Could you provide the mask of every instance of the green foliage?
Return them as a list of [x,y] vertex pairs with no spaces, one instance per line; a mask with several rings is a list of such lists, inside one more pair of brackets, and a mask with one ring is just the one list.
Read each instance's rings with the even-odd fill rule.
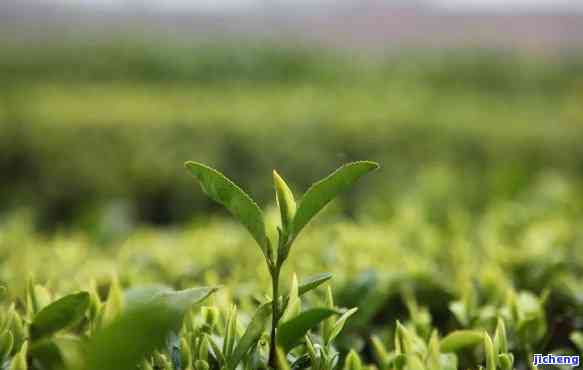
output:
[[[171,209],[198,208],[188,215],[207,209],[170,163],[194,149],[197,156],[215,162],[266,200],[260,172],[280,160],[295,185],[274,174],[277,209],[264,208],[264,213],[232,182],[205,165],[190,165],[207,195],[227,207],[247,228],[240,230],[221,218],[205,217],[182,229],[163,230],[141,227],[129,238],[101,240],[68,229],[54,236],[37,234],[24,215],[6,216],[0,224],[0,250],[3,260],[0,312],[0,356],[5,367],[24,370],[128,369],[139,363],[143,370],[260,369],[265,368],[327,370],[347,368],[390,370],[527,369],[529,354],[539,352],[582,353],[580,300],[582,229],[579,128],[551,129],[545,122],[575,122],[580,113],[578,106],[556,97],[557,105],[529,105],[540,98],[508,98],[522,114],[506,114],[500,97],[473,95],[464,90],[455,98],[430,94],[415,104],[405,98],[399,103],[421,112],[368,117],[368,123],[350,121],[350,105],[320,119],[307,134],[296,126],[315,112],[290,117],[256,114],[283,123],[279,130],[269,130],[266,122],[226,109],[224,126],[196,126],[203,121],[216,122],[201,112],[194,124],[136,125],[130,121],[112,129],[106,125],[40,124],[38,119],[16,121],[0,135],[2,146],[18,148],[0,159],[4,168],[22,167],[23,178],[34,173],[40,184],[39,205],[100,203],[104,194],[152,194],[166,188],[161,202]],[[363,182],[362,195],[346,197],[342,205],[357,221],[336,215],[332,222],[309,228],[303,228],[327,201],[375,165],[364,162],[348,165],[315,185],[297,200],[291,190],[336,160],[341,147],[349,158],[366,156],[382,159],[388,170],[373,178],[374,187]],[[262,256],[248,252],[252,242],[266,241],[277,234],[266,254],[268,271],[259,268]],[[65,305],[55,298],[84,289],[82,305]],[[195,284],[213,285],[226,284],[206,306],[197,308],[216,288],[186,288]],[[132,157],[129,165],[91,155],[113,152],[115,158]],[[55,148],[70,147],[66,165],[55,157]],[[333,271],[335,280],[325,291],[316,289],[331,278],[331,273],[308,276],[315,271]],[[279,272],[294,274],[290,284],[279,286]],[[20,189],[18,182],[11,177],[1,192]],[[246,109],[249,101],[225,91],[227,105],[241,98]],[[359,92],[349,97],[362,103],[374,97]],[[85,128],[108,140],[90,141]],[[418,124],[427,119],[450,123],[436,129],[433,123]],[[278,94],[270,90],[264,105],[272,105]],[[326,134],[331,136],[329,144],[309,138]],[[454,124],[476,116],[476,126]],[[469,104],[474,98],[477,105],[490,107],[485,113]],[[277,334],[275,356],[271,356],[273,333]],[[39,281],[21,279],[32,271]],[[235,124],[246,120],[256,122],[244,128]],[[294,144],[293,159],[285,146]],[[177,144],[169,152],[163,142]],[[279,221],[279,235],[270,228]],[[402,118],[403,128],[390,123]],[[296,257],[287,259],[292,244]],[[265,294],[269,282],[276,292]],[[271,155],[257,154],[259,146]],[[530,123],[522,127],[518,115]],[[427,115],[437,103],[441,108]]]
[[155,302],[137,306],[129,310],[117,318],[109,325],[94,335],[87,346],[87,360],[86,370],[111,369],[127,369],[135,367],[142,358],[156,349],[163,348],[167,335],[180,323],[181,319],[175,315],[168,312],[167,307],[159,302]]
[[193,288],[180,291],[173,291],[165,289],[151,289],[145,288],[126,293],[130,297],[127,309],[115,317],[112,323],[107,325],[93,336],[87,345],[87,361],[86,369],[115,368],[123,369],[135,367],[145,356],[150,354],[157,349],[163,349],[168,336],[180,329],[184,316],[192,306],[202,301],[215,292],[217,288]]
[[46,306],[36,314],[30,326],[30,331],[31,339],[37,340],[43,337],[49,336],[56,332],[81,321],[84,317],[86,312],[89,307],[89,294],[86,292],[79,293],[66,296]]
[[459,330],[451,333],[441,341],[440,346],[441,351],[446,352],[456,352],[462,349],[475,346],[484,342],[484,334],[477,331],[473,331],[467,330],[463,331]]
[[[379,167],[375,162],[354,162],[341,167],[329,176],[311,186],[301,199],[297,212],[293,194],[283,179],[274,170],[273,175],[276,201],[280,209],[281,221],[278,231],[277,252],[266,235],[265,224],[261,210],[251,198],[229,179],[219,172],[207,166],[191,161],[185,164],[199,181],[203,190],[208,196],[228,209],[248,230],[258,244],[264,255],[266,264],[272,280],[271,325],[269,361],[270,367],[277,368],[277,345],[282,346],[285,352],[289,351],[296,342],[306,334],[309,329],[333,314],[333,310],[316,308],[299,313],[280,326],[281,320],[287,310],[299,310],[299,288],[295,277],[290,295],[283,297],[279,295],[279,281],[281,269],[288,256],[294,241],[306,224],[327,204],[340,193],[347,190],[363,175]],[[242,341],[245,346],[234,350],[235,359],[228,362],[231,367],[236,366],[253,342],[257,340],[264,328],[263,312],[267,309],[263,307],[256,314]],[[318,285],[328,278],[324,275],[308,283],[303,290],[307,290]],[[285,297],[285,306],[281,308],[280,303]]]
[[360,178],[365,174],[378,168],[378,164],[373,162],[363,161],[348,164],[341,167],[333,173],[324,179],[312,185],[306,192],[301,200],[296,214],[293,220],[292,234],[294,239],[312,218],[328,203],[342,192],[348,189]]
[[269,303],[265,303],[259,307],[241,338],[238,342],[232,354],[227,360],[229,369],[235,369],[238,364],[252,347],[256,345],[264,330],[272,313],[272,305]]
[[21,348],[20,349],[11,361],[10,363],[9,370],[28,370],[27,351],[28,346],[28,342],[24,342]]
[[570,338],[572,342],[576,345],[577,349],[581,352],[583,352],[583,333],[581,332],[575,332],[571,334]]
[[269,247],[267,238],[265,232],[263,217],[261,210],[257,205],[245,192],[219,172],[205,165],[191,161],[186,163],[185,165],[199,181],[205,194],[215,201],[221,204],[233,214],[249,231],[260,247],[265,255]]
[[278,331],[278,345],[282,347],[285,352],[287,352],[293,348],[307,333],[310,329],[316,327],[321,322],[327,318],[338,312],[327,308],[313,308],[308,310],[307,310],[300,313],[296,316],[281,324]]

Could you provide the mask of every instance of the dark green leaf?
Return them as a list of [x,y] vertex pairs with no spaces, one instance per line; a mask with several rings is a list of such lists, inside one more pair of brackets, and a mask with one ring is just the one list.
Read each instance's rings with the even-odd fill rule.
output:
[[82,355],[81,350],[81,342],[78,338],[70,336],[48,339],[44,339],[36,342],[29,347],[28,356],[42,364],[43,369],[50,370],[61,370],[65,368],[78,368],[81,362]]
[[292,231],[295,238],[309,221],[327,204],[339,194],[348,189],[361,177],[367,173],[380,167],[377,163],[368,161],[360,161],[347,164],[341,167],[327,177],[311,186],[304,195],[300,202],[293,221],[293,227]]
[[37,339],[51,335],[56,332],[80,321],[89,307],[90,299],[88,292],[81,292],[79,293],[66,296],[48,305],[36,314],[30,327],[30,334],[32,339]]
[[212,199],[222,205],[245,226],[266,254],[267,242],[263,217],[261,210],[255,202],[240,188],[234,183],[218,171],[205,165],[193,161],[185,162],[186,168],[199,180],[202,190]]
[[320,274],[314,275],[307,278],[299,284],[298,293],[300,296],[316,288],[327,281],[332,278],[332,273],[322,273]]
[[272,308],[271,302],[260,305],[243,335],[237,344],[233,352],[228,360],[228,369],[233,370],[243,358],[248,351],[256,344],[268,323],[271,316]]
[[331,316],[338,313],[338,311],[327,308],[312,308],[301,313],[297,316],[282,324],[280,326],[278,330],[278,343],[286,352],[293,348],[306,334],[310,329],[318,325],[322,321]]

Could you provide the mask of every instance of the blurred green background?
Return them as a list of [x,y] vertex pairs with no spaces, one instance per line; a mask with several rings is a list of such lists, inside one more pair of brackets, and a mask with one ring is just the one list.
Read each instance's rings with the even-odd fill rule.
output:
[[[460,49],[431,52],[413,49],[386,56],[373,56],[355,52],[260,42],[169,44],[114,40],[93,44],[52,42],[38,48],[8,45],[3,50],[0,71],[2,82],[0,117],[2,123],[0,171],[1,175],[0,200],[3,212],[25,208],[32,210],[37,228],[48,231],[70,226],[86,228],[98,233],[121,217],[126,225],[146,224],[165,225],[181,224],[215,211],[181,166],[185,160],[194,159],[209,163],[235,179],[263,203],[273,201],[269,183],[270,169],[277,168],[299,190],[343,162],[366,158],[380,162],[384,168],[343,202],[346,214],[377,218],[390,217],[397,201],[430,187],[431,206],[436,215],[455,204],[478,212],[492,199],[518,199],[550,176],[580,187],[583,173],[583,61],[578,54],[546,55],[478,49]],[[574,206],[583,204],[577,196]]]

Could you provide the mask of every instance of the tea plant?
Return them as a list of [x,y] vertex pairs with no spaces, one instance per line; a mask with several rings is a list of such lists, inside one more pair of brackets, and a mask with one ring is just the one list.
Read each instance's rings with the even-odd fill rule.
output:
[[[312,185],[297,205],[293,194],[286,182],[277,172],[273,170],[273,177],[276,201],[280,212],[281,222],[277,229],[277,242],[271,241],[266,231],[264,219],[261,209],[244,191],[218,171],[203,164],[188,161],[185,165],[199,181],[202,189],[210,198],[223,205],[245,226],[257,243],[263,255],[271,277],[272,293],[272,301],[261,306],[256,315],[265,315],[270,314],[272,319],[268,362],[274,369],[277,365],[277,345],[290,346],[297,337],[301,337],[310,327],[332,315],[333,311],[313,309],[302,313],[281,326],[280,322],[293,297],[280,296],[280,273],[283,265],[288,257],[294,242],[302,230],[321,209],[340,193],[348,189],[363,175],[378,168],[378,163],[362,161],[346,164],[324,179]],[[252,335],[256,338],[260,333],[260,329]]]

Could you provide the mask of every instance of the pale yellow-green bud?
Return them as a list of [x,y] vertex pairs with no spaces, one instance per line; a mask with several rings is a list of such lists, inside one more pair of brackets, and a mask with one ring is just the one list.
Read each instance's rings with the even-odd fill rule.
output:
[[351,350],[346,358],[345,364],[344,366],[344,370],[361,370],[362,368],[362,363],[360,358],[357,353],[353,350]]
[[296,205],[295,200],[293,194],[284,180],[280,176],[274,169],[273,173],[273,177],[274,185],[276,193],[276,200],[280,210],[282,227],[284,232],[288,232],[296,212]]
[[28,368],[27,360],[26,356],[28,347],[28,342],[24,342],[19,351],[12,360],[9,369],[12,370],[27,370]]
[[486,359],[486,369],[489,370],[496,370],[497,357],[495,352],[494,347],[492,340],[488,334],[484,332],[484,351]]

